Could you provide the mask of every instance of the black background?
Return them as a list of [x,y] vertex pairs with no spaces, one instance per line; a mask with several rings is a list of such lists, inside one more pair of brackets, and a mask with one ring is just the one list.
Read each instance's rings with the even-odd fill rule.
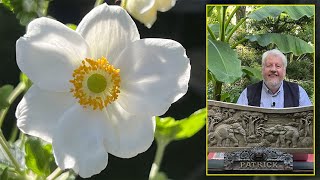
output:
[[[158,18],[152,28],[148,29],[140,23],[136,21],[141,37],[146,38],[152,37],[173,39],[181,43],[187,50],[187,54],[191,62],[191,76],[188,93],[180,100],[172,105],[170,109],[164,116],[171,116],[177,119],[181,119],[188,116],[198,109],[205,107],[206,103],[206,87],[206,65],[205,60],[206,48],[206,26],[205,3],[223,4],[230,3],[250,4],[254,1],[236,1],[178,0],[175,5],[170,11],[163,13],[158,12]],[[206,177],[205,163],[206,161],[206,143],[205,128],[204,128],[190,139],[173,142],[167,146],[163,159],[160,171],[164,171],[170,179],[181,179],[185,180],[202,179],[252,179],[252,177]],[[7,84],[11,84],[15,86],[19,83],[19,70],[16,64],[15,57],[15,41],[25,33],[25,27],[19,25],[18,21],[12,13],[0,5],[0,86]],[[156,145],[154,142],[148,151],[128,160],[115,157],[109,154],[109,159],[107,168],[99,174],[90,178],[93,179],[147,179],[148,177],[155,153]],[[54,0],[50,3],[48,14],[63,23],[69,23],[78,24],[83,16],[93,8],[94,0]],[[21,98],[18,98],[10,110],[3,126],[4,133],[8,135],[13,123],[15,123],[14,111],[17,104]],[[265,0],[258,0],[253,3],[275,3],[280,4],[295,3],[307,3],[315,4],[317,0],[303,1],[283,1],[275,0],[266,2]],[[317,66],[319,58],[319,47],[316,43],[315,88],[315,94],[320,93],[317,87],[319,67]],[[317,108],[315,113],[316,129],[319,129],[318,116],[319,113]],[[290,179],[315,179],[306,177],[290,177]],[[316,28],[316,41],[319,42],[319,28]],[[316,17],[319,17],[319,0],[316,9]],[[319,18],[316,18],[316,27],[319,26]],[[276,179],[288,179],[285,177],[279,177]],[[316,108],[318,105],[318,98],[316,98]],[[269,179],[269,177],[261,177],[260,179]],[[319,160],[319,152],[315,158]],[[318,130],[315,137],[319,136]],[[320,144],[316,142],[316,147]]]

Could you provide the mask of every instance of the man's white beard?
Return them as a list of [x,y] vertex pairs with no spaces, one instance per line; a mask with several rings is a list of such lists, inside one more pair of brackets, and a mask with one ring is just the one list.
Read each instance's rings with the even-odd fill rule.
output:
[[280,87],[281,83],[281,81],[279,80],[271,80],[267,81],[265,78],[264,81],[266,85],[269,89],[278,89]]

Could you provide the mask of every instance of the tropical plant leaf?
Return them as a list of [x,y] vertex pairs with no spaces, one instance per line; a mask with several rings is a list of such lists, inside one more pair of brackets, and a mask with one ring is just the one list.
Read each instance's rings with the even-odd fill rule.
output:
[[251,77],[261,80],[262,80],[262,77],[261,70],[254,68],[246,66],[244,66],[243,68],[242,66],[242,71],[244,72]]
[[260,46],[266,46],[272,43],[276,44],[278,48],[281,52],[286,53],[292,52],[294,55],[299,56],[306,53],[313,53],[314,51],[314,47],[309,44],[301,39],[291,35],[286,34],[270,33],[266,33],[268,34],[252,35],[247,36],[245,37],[251,41],[257,41]]
[[208,69],[207,74],[207,81],[209,82],[213,82],[214,84],[215,79],[210,71]]
[[[220,24],[218,22],[213,24],[208,24],[208,26],[210,29],[212,33],[215,33],[213,34],[217,37],[219,37],[220,28]],[[229,24],[226,30],[226,34],[228,34],[232,29],[235,25]]]
[[207,17],[210,17],[212,14],[212,12],[215,6],[207,6]]
[[268,17],[274,17],[279,16],[282,12],[286,12],[289,16],[292,19],[297,20],[306,15],[308,17],[310,17],[314,15],[314,6],[310,5],[311,6],[264,6],[256,10],[248,15],[248,17],[254,19],[258,21],[260,21]]
[[214,76],[216,80],[221,82],[228,83],[232,83],[238,79],[242,76],[241,65],[241,63],[237,56],[237,54],[234,50],[230,48],[229,44],[219,41],[213,41],[209,40],[208,43],[208,67],[211,72]]

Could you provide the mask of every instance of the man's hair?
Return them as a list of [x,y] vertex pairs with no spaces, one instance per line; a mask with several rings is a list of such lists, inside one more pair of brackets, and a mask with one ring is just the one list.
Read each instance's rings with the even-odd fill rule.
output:
[[285,55],[280,51],[277,49],[272,49],[274,50],[265,51],[267,52],[263,53],[262,58],[262,66],[264,67],[266,59],[267,56],[270,55],[276,56],[281,58],[281,59],[283,63],[285,69],[287,66],[287,59]]

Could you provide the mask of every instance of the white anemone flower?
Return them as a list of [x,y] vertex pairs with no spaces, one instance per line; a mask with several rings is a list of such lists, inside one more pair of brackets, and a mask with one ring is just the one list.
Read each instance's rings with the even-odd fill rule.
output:
[[146,27],[151,28],[157,18],[157,11],[164,12],[168,11],[169,10],[175,5],[176,1],[177,0],[123,0],[121,5],[136,19],[145,25]]
[[130,158],[147,150],[151,145],[154,139],[155,123],[152,117],[164,114],[172,103],[176,101],[186,93],[190,76],[190,62],[182,45],[175,41],[166,39],[140,39],[139,33],[134,22],[124,9],[118,6],[110,6],[102,4],[91,11],[83,18],[75,32],[60,22],[47,18],[38,18],[29,23],[26,34],[17,41],[16,46],[17,65],[34,83],[25,95],[19,104],[16,111],[17,123],[21,131],[27,134],[39,137],[52,144],[55,159],[58,166],[62,169],[72,169],[81,176],[86,178],[101,172],[107,165],[109,153],[122,158]]

